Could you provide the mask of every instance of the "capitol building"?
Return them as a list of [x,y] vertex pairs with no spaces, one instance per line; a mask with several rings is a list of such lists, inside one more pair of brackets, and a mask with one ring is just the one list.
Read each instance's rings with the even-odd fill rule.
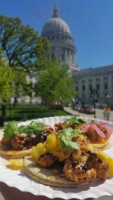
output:
[[50,58],[56,57],[61,60],[62,64],[69,66],[70,71],[76,70],[77,72],[79,69],[76,64],[75,57],[76,49],[74,43],[74,42],[71,36],[71,32],[69,27],[65,21],[59,17],[58,12],[58,10],[56,6],[55,5],[55,9],[54,9],[52,18],[47,22],[46,23],[43,28],[41,36],[47,38],[51,43],[51,48],[50,55],[49,53]]
[[74,42],[71,36],[71,32],[69,27],[65,21],[59,17],[58,11],[57,7],[54,8],[52,18],[48,21],[47,21],[42,30],[42,32],[41,36],[47,38],[51,43],[51,50],[49,55],[51,59],[54,56],[61,60],[61,62],[65,65],[69,66],[70,72],[72,72],[72,75],[75,81],[76,89],[77,93],[76,95],[76,99],[78,99],[82,102],[87,103],[93,103],[95,99],[95,101],[101,103],[113,104],[113,65],[94,68],[89,68],[81,69],[78,67],[75,59],[76,49]]

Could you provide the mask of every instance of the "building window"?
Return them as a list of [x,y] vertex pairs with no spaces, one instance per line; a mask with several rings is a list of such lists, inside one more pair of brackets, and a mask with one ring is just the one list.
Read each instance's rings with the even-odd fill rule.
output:
[[99,98],[99,93],[97,93],[97,98]]
[[102,79],[107,80],[108,80],[108,77],[105,77]]
[[90,83],[89,88],[89,90],[92,90],[92,85]]
[[85,85],[83,85],[82,88],[83,91],[85,91]]
[[55,57],[53,53],[51,56],[53,59]]
[[85,83],[85,80],[82,80],[82,83]]
[[107,93],[104,93],[105,97],[107,97]]
[[97,84],[96,87],[97,90],[100,89],[100,84]]
[[104,89],[108,89],[108,84],[106,83],[104,83]]
[[100,78],[96,78],[96,81],[100,81]]
[[62,57],[62,61],[65,61],[64,56],[63,54]]
[[78,87],[76,87],[76,91],[78,91]]
[[89,82],[92,82],[92,79],[89,79]]

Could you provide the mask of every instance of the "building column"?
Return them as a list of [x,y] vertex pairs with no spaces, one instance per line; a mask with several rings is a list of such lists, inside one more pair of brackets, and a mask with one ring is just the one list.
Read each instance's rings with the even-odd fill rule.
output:
[[66,49],[64,47],[63,51],[64,51],[63,55],[64,53],[64,61],[66,64]]
[[71,63],[71,52],[69,48],[69,55],[68,53],[69,59],[69,63]]
[[72,61],[74,65],[74,51],[72,54]]
[[67,48],[67,62],[69,65],[69,50]]

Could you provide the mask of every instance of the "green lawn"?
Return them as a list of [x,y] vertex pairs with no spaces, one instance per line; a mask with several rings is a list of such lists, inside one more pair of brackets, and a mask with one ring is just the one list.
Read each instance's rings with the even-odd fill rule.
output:
[[29,119],[33,119],[45,117],[56,116],[68,115],[68,113],[67,113],[61,109],[48,109],[48,107],[44,106],[35,105],[31,105],[29,106],[17,106],[15,107],[17,108],[13,109],[8,108],[7,113],[7,115],[5,121],[9,121],[13,120],[20,121],[24,121]]

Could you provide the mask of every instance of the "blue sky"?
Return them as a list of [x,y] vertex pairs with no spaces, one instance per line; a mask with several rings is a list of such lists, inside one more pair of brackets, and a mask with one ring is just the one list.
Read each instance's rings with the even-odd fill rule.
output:
[[77,49],[76,56],[76,62],[80,68],[92,67],[96,67],[108,65],[113,64],[113,0],[0,0],[0,14],[11,17],[15,17],[19,16],[22,20],[24,24],[28,24],[38,31],[40,35],[43,26],[48,19],[51,18],[53,9],[56,2],[59,9],[59,14],[61,18],[65,20],[68,24],[71,30],[72,36],[74,40]]

